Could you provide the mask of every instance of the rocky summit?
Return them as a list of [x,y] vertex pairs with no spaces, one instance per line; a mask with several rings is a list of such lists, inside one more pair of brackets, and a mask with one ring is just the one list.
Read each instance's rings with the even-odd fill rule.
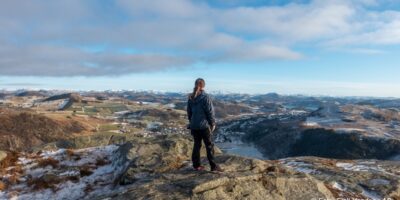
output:
[[[18,154],[9,153],[1,162],[2,166],[2,175],[9,174],[1,182],[0,199],[121,199],[272,199],[332,199],[343,198],[366,199],[400,199],[400,163],[393,161],[365,160],[341,160],[312,157],[300,157],[266,161],[225,154],[218,151],[216,160],[226,172],[216,173],[208,171],[194,171],[191,167],[190,157],[192,142],[190,137],[182,135],[160,135],[152,137],[125,138],[107,145],[77,149],[56,149],[39,152]],[[206,158],[203,158],[203,164],[207,164]]]

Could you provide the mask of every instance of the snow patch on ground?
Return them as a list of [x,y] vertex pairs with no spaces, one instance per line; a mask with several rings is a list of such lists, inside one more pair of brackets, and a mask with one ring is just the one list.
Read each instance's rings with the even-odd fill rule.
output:
[[318,173],[317,170],[313,169],[312,168],[313,165],[311,164],[299,161],[289,161],[283,160],[283,163],[284,165],[293,169],[296,171],[308,174],[314,174]]
[[304,121],[303,126],[312,127],[316,127],[320,125],[316,122],[305,122]]
[[338,133],[348,133],[361,132],[365,132],[365,129],[353,128],[337,128],[334,130]]
[[6,196],[6,194],[5,193],[0,191],[0,199],[7,199]]
[[[365,165],[363,165],[363,163],[359,163],[355,164],[351,163],[346,163],[338,162],[337,164],[336,162],[336,167],[340,167],[344,169],[344,170],[353,171],[357,171],[366,172],[374,170],[378,171],[382,171],[383,169],[378,168],[380,167],[373,167]],[[364,163],[366,164],[368,164],[369,163]]]
[[343,170],[362,172],[381,172],[387,174],[391,176],[399,177],[400,179],[400,176],[393,173],[391,173],[382,168],[381,166],[377,165],[375,161],[361,161],[357,163],[348,163],[340,162],[336,163],[336,166],[345,169]]
[[387,185],[391,184],[390,183],[390,181],[383,179],[373,179],[369,181],[370,184],[374,186]]
[[335,182],[332,184],[332,187],[341,191],[345,191],[346,189],[342,184]]
[[[13,185],[10,184],[7,190],[0,192],[0,199],[16,199],[20,200],[51,199],[88,199],[102,195],[112,193],[121,189],[121,186],[116,186],[114,182],[125,171],[128,166],[128,162],[123,156],[119,146],[113,145],[96,147],[77,150],[68,150],[62,149],[55,151],[46,151],[35,157],[31,155],[22,155],[19,159],[18,163],[22,165],[22,174],[19,175],[21,181]],[[55,165],[39,166],[41,161],[48,159],[57,163]],[[0,176],[0,180],[7,180],[7,176]],[[49,184],[45,186],[40,186],[43,182]]]
[[364,188],[362,188],[362,192],[361,194],[369,199],[374,200],[380,200],[384,198],[380,196],[380,195],[373,191],[368,190]]

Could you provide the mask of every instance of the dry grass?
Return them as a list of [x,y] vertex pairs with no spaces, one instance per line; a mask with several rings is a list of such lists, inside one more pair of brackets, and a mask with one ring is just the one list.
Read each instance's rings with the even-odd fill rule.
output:
[[85,190],[84,188],[85,193],[88,193],[94,190],[92,186],[89,184],[85,187]]
[[75,183],[79,181],[80,179],[80,177],[78,176],[74,176],[60,177],[56,175],[52,176],[54,177],[49,178],[45,178],[44,176],[34,179],[28,179],[27,184],[29,186],[33,186],[34,191],[35,190],[38,190],[50,188],[54,190],[56,185],[67,181],[70,181]]
[[[15,166],[16,167],[17,167],[17,160],[18,162],[19,153],[15,152],[8,152],[7,155],[7,157],[3,159],[0,163],[0,175],[3,174],[10,173],[6,171],[7,168]],[[22,172],[21,167],[18,167],[18,168],[14,170],[17,172]]]
[[76,183],[77,182],[80,180],[80,177],[76,176],[68,176],[66,179],[68,180]]
[[21,165],[16,162],[18,162],[18,158],[20,154],[16,152],[8,152],[6,158],[0,162],[0,174],[7,175],[5,174],[9,175],[3,179],[0,183],[0,188],[6,189],[8,185],[13,185],[19,183],[19,179],[23,173],[23,170]]
[[0,191],[3,191],[7,189],[7,186],[4,182],[0,181]]
[[[55,119],[39,114],[35,112],[26,110],[24,111],[9,109],[0,115],[0,138],[1,136],[0,145],[1,149],[11,149],[20,151],[25,150],[29,150],[30,147],[56,141],[60,139],[68,139],[75,133],[82,133],[88,130],[88,127],[81,123],[77,120],[67,119]],[[4,111],[0,107],[0,112]]]
[[28,180],[27,185],[31,187],[32,187],[32,189],[36,191],[44,189],[50,189],[54,190],[56,189],[56,185],[62,182],[62,179],[56,179],[49,181],[47,181],[42,178],[35,178],[37,179],[32,179]]
[[20,153],[14,152],[9,152],[8,151],[6,159],[5,157],[0,163],[0,169],[4,169],[9,167],[11,166],[15,166],[18,160],[19,154]]
[[[320,166],[318,165],[333,167],[333,168],[337,168],[336,163],[339,161],[335,159],[319,158],[315,157],[313,158],[308,158],[305,160],[303,161],[306,163],[315,166]],[[340,161],[343,162],[348,161],[343,159]],[[351,161],[350,159],[349,161]]]
[[26,155],[25,154],[26,158],[33,160],[36,160],[41,158],[42,156],[41,155],[43,152],[41,150],[39,151],[38,152]]
[[59,167],[59,161],[53,158],[46,158],[44,159],[39,159],[38,163],[38,167],[43,167],[43,168],[47,166],[53,166],[51,167],[55,168]]
[[84,166],[80,167],[80,173],[81,177],[87,176],[91,176],[89,175],[93,174],[93,172],[89,166]]
[[95,165],[98,166],[103,166],[110,163],[109,161],[104,159],[98,158],[97,160],[96,158],[96,162]]
[[22,166],[18,164],[19,165],[17,165],[13,167],[6,172],[9,174],[22,174],[23,172]]
[[400,200],[400,195],[395,195],[391,197],[393,200]]
[[71,149],[67,149],[66,152],[67,155],[69,159],[72,159],[76,161],[81,159],[81,156],[75,153],[75,151]]
[[68,149],[67,148],[66,153],[68,157],[73,157],[75,154],[74,150],[70,149]]
[[17,174],[10,174],[9,178],[8,176],[7,178],[7,182],[11,185],[17,184],[19,181],[17,180],[21,177]]

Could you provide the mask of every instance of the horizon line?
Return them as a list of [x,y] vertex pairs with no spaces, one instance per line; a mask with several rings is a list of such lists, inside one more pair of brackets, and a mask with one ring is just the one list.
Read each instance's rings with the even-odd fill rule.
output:
[[[280,96],[295,96],[314,97],[337,98],[371,99],[400,99],[400,97],[392,96],[381,96],[357,95],[353,96],[339,95],[307,94],[303,93],[286,93],[272,92],[274,91],[263,93],[254,93],[236,92],[232,92],[217,90],[208,90],[210,94],[227,95],[244,95],[257,96],[271,94],[276,94]],[[186,94],[191,92],[189,91],[179,91],[161,90],[131,89],[107,89],[99,90],[91,89],[93,90],[71,89],[56,89],[34,88],[24,88],[14,89],[0,88],[0,91],[15,92],[19,90],[30,91],[52,91],[79,92],[77,93],[84,92],[109,92],[107,91],[116,92],[120,92],[124,91],[133,92],[138,92],[159,93],[175,93]]]

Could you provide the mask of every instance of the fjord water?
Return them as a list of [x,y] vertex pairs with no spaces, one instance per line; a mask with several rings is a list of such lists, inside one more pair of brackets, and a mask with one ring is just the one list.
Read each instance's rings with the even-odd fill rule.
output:
[[246,143],[232,142],[225,142],[221,143],[216,143],[216,144],[224,153],[237,155],[241,156],[254,158],[263,160],[268,159],[268,158],[261,153],[254,145]]

